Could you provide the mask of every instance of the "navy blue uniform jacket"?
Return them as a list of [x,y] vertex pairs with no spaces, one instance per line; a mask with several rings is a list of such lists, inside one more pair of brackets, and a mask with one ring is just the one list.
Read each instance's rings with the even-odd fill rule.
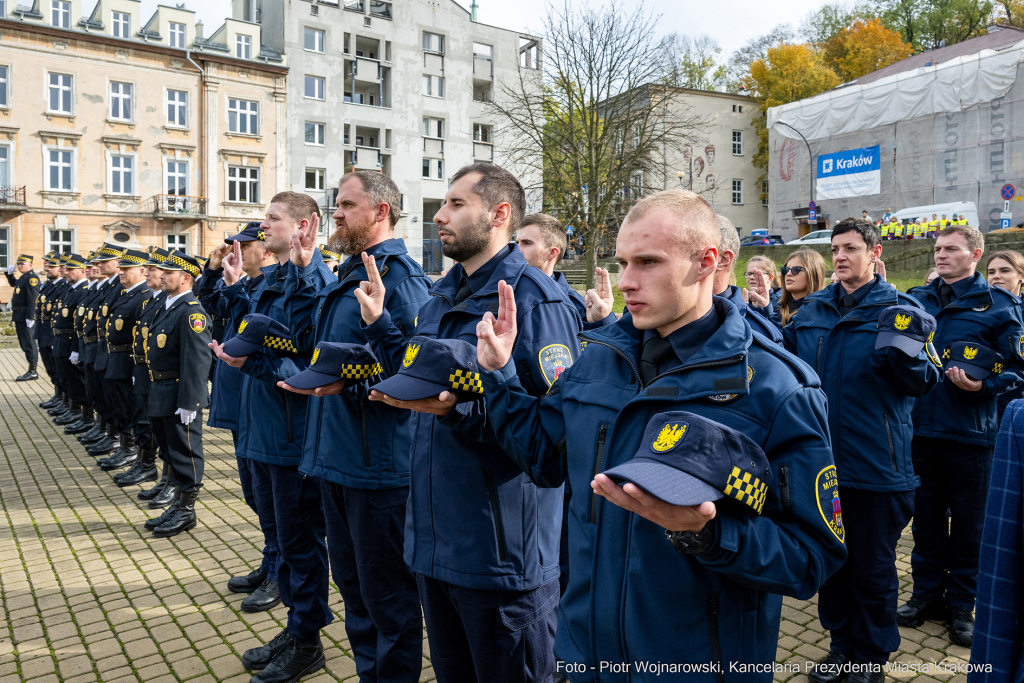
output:
[[829,425],[840,486],[879,492],[912,491],[920,485],[920,479],[914,472],[910,449],[914,431],[911,415],[916,399],[932,390],[940,380],[940,370],[924,349],[913,358],[891,346],[875,350],[878,317],[885,308],[896,305],[920,307],[919,302],[879,279],[860,304],[841,318],[836,303],[838,283],[806,297],[799,314],[783,330],[787,349],[815,368],[828,400]]
[[976,273],[969,290],[942,309],[938,290],[943,281],[938,277],[929,285],[913,288],[909,292],[938,321],[933,343],[941,358],[945,361],[946,350],[956,341],[972,341],[993,349],[1004,357],[1002,371],[985,377],[981,391],[969,392],[959,388],[951,381],[944,381],[932,392],[918,401],[914,413],[915,435],[978,445],[994,446],[998,427],[997,398],[999,394],[1015,389],[1024,379],[1024,326],[1018,299],[1004,290],[991,287],[980,273]]
[[759,333],[779,344],[783,344],[783,336],[779,327],[744,301],[742,295],[742,290],[733,284],[718,296],[731,302],[740,312],[754,331]]
[[[409,485],[409,427],[410,411],[396,409],[382,402],[369,402],[370,381],[349,384],[341,394],[323,397],[309,396],[305,438],[300,471],[345,486],[361,489],[386,489]],[[354,255],[341,265],[337,280],[317,291],[314,265],[294,269],[288,276],[297,278],[289,308],[290,326],[296,338],[309,340],[309,353],[319,341],[367,344],[358,303],[354,293],[368,277],[360,255]],[[372,379],[374,383],[397,372],[400,367],[405,344],[412,335],[420,308],[429,298],[428,291],[431,283],[419,265],[408,254],[403,239],[389,239],[365,251],[374,257],[385,287],[385,308],[400,337],[386,346],[393,351],[391,357],[379,357],[385,375]],[[312,327],[314,334],[303,333]]]
[[[653,674],[600,672],[600,662],[667,662],[695,664],[697,671],[668,680],[722,681],[710,665],[723,667],[725,680],[772,681],[783,595],[807,599],[845,562],[846,552],[829,439],[825,398],[810,367],[752,329],[731,303],[714,297],[723,324],[690,359],[643,386],[637,369],[644,332],[635,328],[628,312],[616,325],[581,333],[588,346],[578,362],[562,374],[547,395],[538,399],[518,391],[519,378],[512,367],[482,375],[490,421],[504,450],[540,486],[558,486],[568,478],[573,491],[569,517],[569,581],[560,603],[555,652],[560,660],[588,668],[571,676],[576,683],[667,680]],[[762,516],[754,517],[719,502],[713,545],[700,557],[684,556],[669,543],[662,527],[591,494],[593,475],[632,459],[640,447],[646,425],[656,412],[688,410],[743,432],[764,448],[773,471]],[[729,670],[729,662],[770,667],[763,673],[739,675]]]
[[[480,400],[459,403],[443,418],[417,412],[411,417],[410,491],[405,532],[405,560],[412,570],[435,579],[469,588],[493,590],[529,590],[558,579],[562,490],[538,488],[502,451],[488,423],[488,407]],[[527,264],[517,246],[510,246],[485,285],[457,306],[454,302],[464,270],[459,263],[430,289],[430,300],[421,308],[414,334],[443,339],[461,339],[476,346],[476,326],[486,311],[498,311],[497,283],[503,280],[516,290],[519,333],[513,357],[530,395],[543,396],[557,375],[579,358],[579,318],[563,288],[543,272]],[[364,330],[379,358],[392,357],[401,336],[386,314]]]

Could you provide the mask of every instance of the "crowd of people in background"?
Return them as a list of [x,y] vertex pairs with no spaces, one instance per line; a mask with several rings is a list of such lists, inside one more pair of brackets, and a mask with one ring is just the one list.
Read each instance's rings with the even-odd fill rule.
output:
[[862,220],[872,224],[879,230],[880,236],[883,241],[935,238],[939,231],[951,226],[969,226],[966,216],[955,213],[951,215],[932,213],[930,220],[925,216],[909,219],[898,219],[890,206],[880,220],[873,220],[866,210],[862,212]]

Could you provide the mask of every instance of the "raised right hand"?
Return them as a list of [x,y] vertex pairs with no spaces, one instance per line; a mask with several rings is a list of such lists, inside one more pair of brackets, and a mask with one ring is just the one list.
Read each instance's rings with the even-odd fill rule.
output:
[[242,263],[241,244],[234,240],[231,253],[224,257],[222,261],[224,272],[223,278],[225,285],[230,286],[234,284],[240,279],[242,272]]
[[221,269],[224,257],[230,253],[233,246],[226,243],[219,246],[213,251],[207,264],[208,268],[215,270]]
[[369,326],[376,322],[383,313],[385,294],[386,290],[379,272],[375,264],[375,258],[363,252],[361,256],[367,273],[368,280],[360,282],[360,287],[354,291],[356,297],[360,305],[361,316],[365,325]]
[[495,372],[506,365],[511,357],[517,334],[516,305],[513,287],[501,280],[498,287],[499,305],[497,320],[488,310],[477,326],[478,341],[477,346],[478,362],[482,369]]
[[308,266],[312,259],[314,251],[316,250],[316,239],[318,227],[318,221],[310,220],[308,224],[304,227],[300,225],[299,229],[291,236],[289,244],[290,255],[290,259],[292,263],[300,267]]

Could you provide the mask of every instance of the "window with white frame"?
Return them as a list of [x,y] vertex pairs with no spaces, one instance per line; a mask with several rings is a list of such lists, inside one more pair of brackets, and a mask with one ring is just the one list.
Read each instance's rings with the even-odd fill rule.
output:
[[304,30],[304,49],[308,51],[323,53],[325,50],[325,31],[306,27]]
[[423,32],[422,39],[423,51],[444,54],[444,37],[443,35],[426,32]]
[[474,124],[474,141],[479,142],[488,143],[492,143],[492,126],[485,124]]
[[243,59],[251,59],[252,41],[251,37],[246,35],[236,35],[236,57]]
[[743,155],[743,131],[734,130],[732,133],[732,154],[738,156]]
[[187,127],[187,115],[188,91],[171,90],[167,90],[167,125],[178,127]]
[[71,2],[67,2],[62,0],[51,0],[51,25],[55,27],[68,29],[70,28]]
[[423,136],[432,138],[443,139],[444,137],[444,120],[439,118],[423,117],[422,119],[423,131]]
[[325,169],[311,168],[305,168],[305,190],[323,191],[325,186],[325,177],[326,173]]
[[188,235],[186,234],[165,233],[165,248],[169,251],[179,251],[188,254]]
[[7,268],[9,265],[9,233],[8,228],[0,228],[0,268]]
[[6,9],[7,5],[6,0],[0,0],[0,18],[6,18],[7,14]]
[[768,181],[762,181],[762,192],[761,205],[764,207],[768,207],[769,203],[768,196],[769,186]]
[[73,150],[58,148],[51,148],[46,150],[46,168],[47,190],[54,191],[72,191],[74,187],[73,166]]
[[111,119],[122,120],[127,121],[132,120],[132,85],[128,83],[115,82],[111,82],[110,99],[110,115]]
[[172,197],[186,197],[188,193],[188,183],[187,162],[172,159],[168,159],[165,164],[166,194],[172,196],[167,199],[167,211],[174,211],[187,208],[187,199],[176,199]]
[[170,46],[177,48],[186,48],[186,29],[185,24],[176,22],[169,22]]
[[631,198],[637,199],[643,196],[644,181],[644,177],[642,172],[631,174],[630,183],[630,190]]
[[258,135],[258,102],[238,99],[229,98],[228,103],[228,126],[229,132],[234,133],[253,135]]
[[10,187],[11,183],[10,162],[10,146],[5,144],[0,144],[0,188],[5,188]]
[[9,99],[9,67],[5,65],[0,65],[0,107],[7,107]]
[[321,146],[325,145],[325,123],[305,122],[305,144]]
[[74,229],[62,230],[51,229],[47,231],[47,251],[55,251],[59,253],[73,253],[75,248],[74,241],[75,233]]
[[422,80],[423,84],[423,94],[429,96],[437,97],[441,98],[445,97],[444,90],[444,77],[424,75]]
[[740,179],[732,179],[732,204],[737,205],[743,205],[743,181]]
[[112,14],[112,32],[114,37],[123,38],[130,38],[130,14],[121,12],[114,11]]
[[443,160],[424,158],[422,161],[422,178],[430,178],[443,179]]
[[49,73],[48,78],[48,111],[55,113],[72,114],[72,76],[67,74]]
[[634,151],[639,149],[641,145],[641,132],[642,130],[640,125],[635,125],[633,129],[633,149]]
[[254,167],[228,166],[228,202],[259,203],[259,169]]
[[114,154],[110,156],[109,181],[108,187],[111,194],[130,195],[134,194],[134,156]]
[[320,77],[306,75],[304,82],[304,94],[305,98],[323,100],[324,98],[324,78]]

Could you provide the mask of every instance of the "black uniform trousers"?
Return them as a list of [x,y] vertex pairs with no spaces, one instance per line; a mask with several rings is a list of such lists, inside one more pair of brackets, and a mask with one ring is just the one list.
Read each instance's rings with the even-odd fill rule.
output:
[[47,375],[56,388],[58,388],[58,382],[53,360],[51,347],[39,347],[38,349],[39,357],[45,369]]
[[[268,579],[278,582],[278,542],[276,520],[273,513],[260,515],[260,505],[270,505],[272,510],[273,493],[268,482],[257,478],[253,473],[254,461],[236,454],[236,461],[243,498],[248,506],[257,516],[264,538],[263,554],[260,567],[260,572],[266,575]],[[237,431],[232,430],[233,443],[237,446]],[[261,488],[257,491],[256,486],[258,481]]]
[[179,415],[163,416],[150,416],[151,427],[162,456],[174,473],[181,491],[187,493],[201,488],[204,465],[202,434],[203,414],[201,409],[189,425],[183,425]]
[[848,552],[847,562],[822,585],[819,592],[818,608],[821,625],[831,632],[831,649],[859,660],[880,664],[888,661],[889,653],[897,651],[901,640],[896,619],[899,586],[896,567],[896,545],[913,513],[913,491],[897,492],[875,492],[841,487],[839,491]]
[[107,422],[113,424],[111,409],[105,399],[103,373],[96,370],[92,363],[81,362],[79,366],[82,370],[84,380],[91,405]]
[[384,683],[417,683],[422,667],[422,621],[416,579],[404,559],[404,529],[409,486],[378,491],[353,488],[320,479],[326,525],[327,547],[332,574],[344,600],[346,632],[351,646],[360,680]]
[[64,388],[71,400],[83,405],[87,405],[89,401],[89,396],[85,382],[85,375],[81,367],[71,363],[69,356],[58,359],[57,364],[59,368],[59,373],[63,379],[65,384]]
[[976,596],[980,545],[985,513],[993,448],[939,439],[914,436],[912,443],[912,454],[915,471],[921,478],[921,485],[916,491],[913,529],[914,547],[911,560],[914,596],[927,600],[944,600],[949,606],[973,610]]
[[157,445],[151,427],[148,411],[148,403],[143,396],[134,396],[132,379],[108,379],[106,382],[113,394],[124,424],[123,428],[118,424],[119,432],[124,433],[132,433],[139,448],[149,451],[157,450]]
[[28,328],[25,322],[14,322],[20,348],[25,353],[26,359],[30,364],[35,365],[38,360],[38,352],[36,342],[32,334],[32,330]]

